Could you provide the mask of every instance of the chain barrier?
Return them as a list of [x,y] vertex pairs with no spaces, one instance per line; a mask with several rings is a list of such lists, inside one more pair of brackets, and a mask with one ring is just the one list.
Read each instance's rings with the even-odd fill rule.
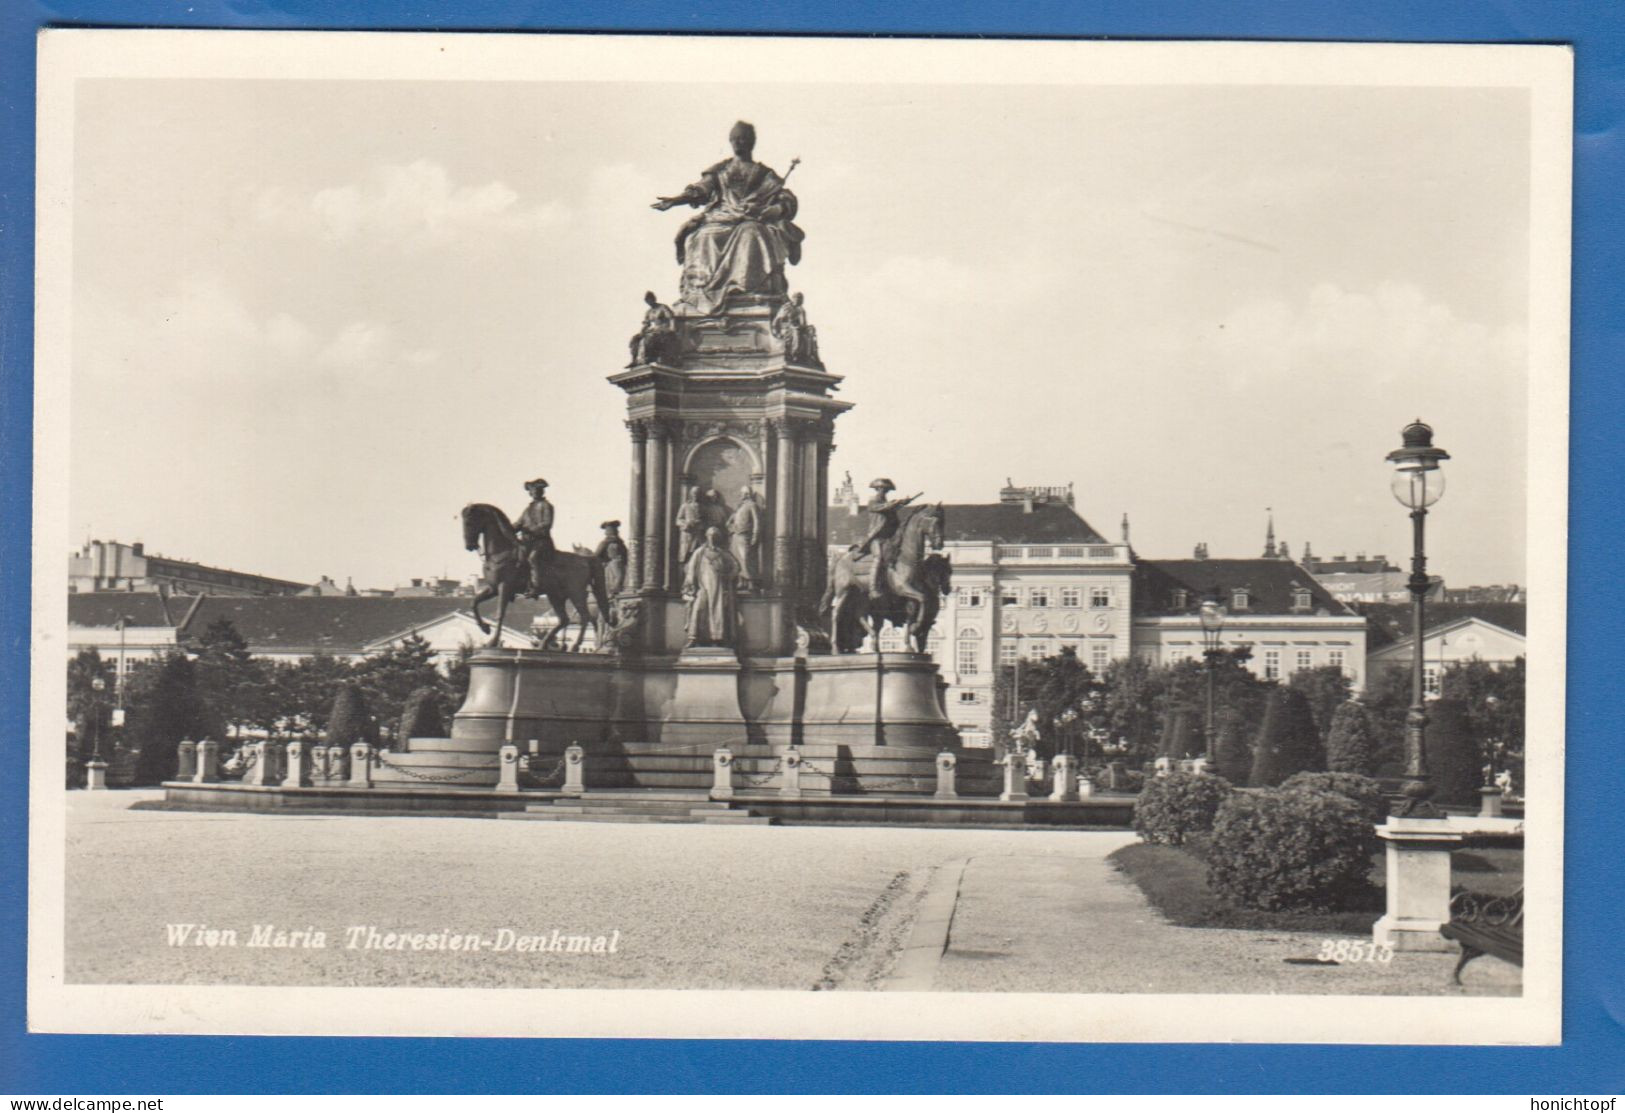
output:
[[402,774],[410,779],[427,783],[448,784],[463,780],[474,775],[484,773],[484,769],[476,768],[466,769],[452,774],[436,775],[419,772],[408,767],[390,762],[380,752],[375,755],[376,764]]
[[566,766],[566,759],[561,756],[552,769],[545,774],[537,774],[531,769],[529,755],[521,755],[520,760],[522,769],[532,783],[531,787],[545,788],[554,786],[548,783],[557,779],[558,783],[563,783]]
[[783,761],[780,757],[766,774],[750,775],[741,773],[741,778],[746,786],[753,787],[761,787],[770,783],[778,773],[783,766]]

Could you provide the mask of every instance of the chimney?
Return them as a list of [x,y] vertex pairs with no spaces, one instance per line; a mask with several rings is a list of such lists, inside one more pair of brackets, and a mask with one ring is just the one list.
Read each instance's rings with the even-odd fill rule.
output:
[[1196,544],[1193,551],[1193,559],[1206,561],[1209,557],[1209,551],[1207,543],[1202,542]]
[[131,549],[132,555],[136,557],[144,557],[144,542],[137,541],[132,544]]
[[1031,490],[1028,490],[1023,493],[1022,503],[1025,514],[1032,514],[1034,507],[1034,498]]

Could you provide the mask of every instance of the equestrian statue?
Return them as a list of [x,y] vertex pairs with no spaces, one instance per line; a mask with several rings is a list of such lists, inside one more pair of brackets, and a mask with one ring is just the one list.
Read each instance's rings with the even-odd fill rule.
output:
[[[600,625],[608,611],[604,562],[592,554],[559,552],[551,539],[552,507],[541,494],[547,484],[541,479],[525,484],[533,499],[520,518],[518,529],[501,509],[485,502],[466,505],[461,512],[464,548],[483,553],[481,585],[473,601],[472,612],[482,632],[491,634],[488,646],[499,646],[508,603],[517,596],[547,597],[558,621],[540,645],[541,650],[564,644],[564,632],[571,622],[566,604],[574,608],[579,628],[571,652],[579,651],[590,621],[589,596],[596,605]],[[499,601],[495,629],[483,618],[478,605],[494,596]]]
[[904,629],[909,648],[922,653],[951,582],[950,559],[940,551],[944,542],[944,514],[941,504],[909,507],[917,495],[894,501],[886,500],[886,492],[895,489],[887,479],[870,484],[878,493],[869,505],[873,520],[866,541],[836,556],[831,562],[820,613],[828,616],[831,643],[836,653],[857,653],[866,635],[877,635],[886,622]]

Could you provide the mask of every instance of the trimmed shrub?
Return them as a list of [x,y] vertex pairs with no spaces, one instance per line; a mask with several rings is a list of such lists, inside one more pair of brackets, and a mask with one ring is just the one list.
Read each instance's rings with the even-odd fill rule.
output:
[[1216,732],[1214,762],[1216,774],[1234,784],[1245,784],[1250,777],[1253,760],[1252,750],[1247,741],[1245,728],[1238,721],[1221,721]]
[[355,682],[345,682],[339,686],[328,722],[325,745],[348,747],[357,742],[365,742],[372,745],[377,745],[377,728],[360,687]]
[[1480,799],[1478,790],[1483,781],[1482,770],[1483,760],[1466,705],[1461,700],[1439,699],[1427,704],[1428,724],[1425,737],[1427,763],[1435,792],[1433,799],[1437,804],[1476,805]]
[[1372,825],[1384,823],[1389,812],[1387,799],[1377,782],[1370,777],[1346,772],[1303,772],[1294,775],[1282,784],[1281,788],[1288,791],[1295,790],[1329,792],[1346,797],[1355,803]]
[[442,692],[437,687],[423,686],[413,690],[407,698],[397,733],[397,744],[403,749],[407,740],[414,737],[427,738],[440,738],[446,736],[441,706]]
[[1263,910],[1339,910],[1352,906],[1369,893],[1371,825],[1356,803],[1343,795],[1302,790],[1269,789],[1231,793],[1218,808],[1207,852],[1209,886],[1222,898],[1241,907]]
[[1377,737],[1369,714],[1363,704],[1350,699],[1338,706],[1332,717],[1326,743],[1328,771],[1369,776],[1375,771],[1378,753]]
[[1293,774],[1304,771],[1317,771],[1324,768],[1324,753],[1309,701],[1301,692],[1287,686],[1271,691],[1255,747],[1250,782],[1253,786],[1266,787],[1279,785]]
[[1136,832],[1145,842],[1180,846],[1190,835],[1210,832],[1217,811],[1224,798],[1233,791],[1232,786],[1222,778],[1206,774],[1172,773],[1166,776],[1151,779],[1142,790],[1135,804],[1134,823]]

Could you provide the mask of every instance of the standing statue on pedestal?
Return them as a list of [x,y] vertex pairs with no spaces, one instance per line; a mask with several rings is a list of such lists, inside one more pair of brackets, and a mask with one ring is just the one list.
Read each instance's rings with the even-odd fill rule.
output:
[[601,523],[604,535],[593,555],[603,567],[606,591],[612,597],[619,593],[625,586],[629,549],[619,533],[620,522],[616,519]]
[[706,530],[703,543],[693,552],[685,568],[683,595],[688,604],[687,619],[688,646],[698,647],[733,645],[736,632],[736,591],[740,567],[723,545],[722,529],[713,526]]
[[644,296],[647,309],[639,332],[630,339],[631,366],[638,366],[649,363],[663,362],[677,355],[677,339],[675,315],[670,307],[660,303],[653,291],[647,291]]
[[776,312],[771,323],[771,334],[782,342],[786,361],[807,364],[821,364],[817,348],[816,329],[808,323],[803,303],[803,295],[797,291]]
[[733,557],[740,567],[739,582],[741,591],[753,591],[759,573],[757,556],[761,531],[760,510],[753,487],[747,486],[742,489],[740,503],[728,521],[727,526],[730,536],[730,546]]
[[697,181],[676,196],[661,197],[651,206],[661,212],[681,204],[703,209],[683,225],[676,238],[676,255],[682,270],[680,302],[699,315],[715,314],[730,294],[782,297],[786,291],[784,266],[799,263],[804,232],[793,223],[799,204],[784,182],[799,160],[794,160],[783,179],[770,168],[753,160],[756,132],[750,123],[738,122],[728,134],[734,156],[707,169]]
[[[903,628],[909,649],[923,653],[943,599],[951,589],[951,563],[942,550],[945,532],[943,507],[939,504],[917,507],[907,514],[892,538],[883,537],[887,529],[873,531],[868,543],[880,540],[882,552],[872,557],[867,576],[861,565],[863,546],[853,546],[832,559],[818,612],[827,617],[830,643],[837,653],[856,653],[867,636],[877,637],[886,622]],[[893,513],[917,496],[890,505]]]
[[515,523],[515,529],[531,570],[530,593],[533,598],[539,597],[545,567],[557,555],[551,532],[554,521],[554,509],[545,496],[547,480],[538,478],[525,483],[524,488],[532,498]]

